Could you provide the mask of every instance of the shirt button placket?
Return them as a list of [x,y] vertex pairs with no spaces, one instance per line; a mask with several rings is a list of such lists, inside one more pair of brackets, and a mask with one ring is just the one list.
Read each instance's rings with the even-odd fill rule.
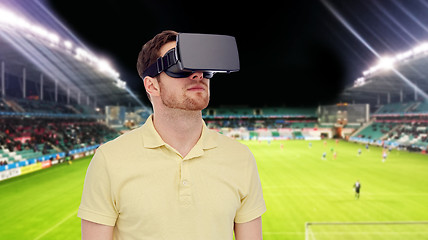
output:
[[183,160],[181,164],[181,169],[180,196],[180,202],[185,205],[190,205],[192,202],[191,185],[189,171],[188,167],[189,163],[187,160]]

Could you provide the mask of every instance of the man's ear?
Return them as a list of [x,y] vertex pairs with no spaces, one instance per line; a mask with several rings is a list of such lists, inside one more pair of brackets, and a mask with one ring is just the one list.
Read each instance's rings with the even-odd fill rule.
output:
[[146,76],[143,81],[144,82],[144,86],[146,90],[147,93],[151,96],[159,96],[160,94],[159,82],[158,82],[157,78],[149,77],[151,76]]

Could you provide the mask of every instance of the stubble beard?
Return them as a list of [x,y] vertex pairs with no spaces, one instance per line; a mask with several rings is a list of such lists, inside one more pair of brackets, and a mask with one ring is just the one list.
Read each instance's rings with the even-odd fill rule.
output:
[[210,98],[209,92],[199,92],[192,94],[187,94],[187,92],[184,88],[181,96],[171,93],[167,91],[161,91],[166,88],[161,88],[160,94],[162,102],[165,106],[169,108],[190,111],[200,111],[204,109],[208,106]]

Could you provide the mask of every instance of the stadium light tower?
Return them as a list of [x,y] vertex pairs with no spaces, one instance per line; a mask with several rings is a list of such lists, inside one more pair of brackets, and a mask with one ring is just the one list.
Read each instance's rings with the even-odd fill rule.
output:
[[25,17],[21,16],[16,13],[11,11],[0,5],[0,28],[11,31],[22,31],[33,35],[48,42],[46,44],[53,47],[64,47],[69,50],[68,53],[70,54],[74,54],[75,58],[84,61],[88,64],[97,66],[98,70],[114,78],[119,78],[119,73],[113,69],[110,65],[106,60],[100,59],[86,50],[82,48],[76,47],[73,49],[73,43],[69,40],[62,40],[57,33],[48,30],[44,27],[30,22]]
[[[94,54],[70,31],[39,1],[32,2],[27,4],[10,0],[0,3],[0,37],[7,43],[4,48],[12,48],[21,55],[33,66],[39,71],[53,80],[58,81],[59,87],[67,92],[67,97],[69,100],[71,87],[72,92],[76,92],[78,103],[80,98],[80,92],[96,100],[100,96],[104,96],[105,101],[110,101],[108,97],[114,97],[124,99],[130,97],[139,104],[144,107],[140,100],[133,94],[128,94],[131,90],[127,89],[126,82],[120,79],[120,74],[113,68],[108,60],[99,57]],[[101,87],[97,89],[89,87],[85,87],[84,84],[89,84],[93,85],[97,81],[102,83]],[[55,97],[57,94],[57,87],[55,87]],[[26,89],[22,87],[23,95]],[[78,61],[84,63],[79,65]],[[39,81],[42,87],[42,81]],[[22,85],[26,85],[24,81]]]
[[378,68],[389,70],[387,69],[392,69],[394,66],[394,62],[395,64],[396,60],[395,58],[387,57],[382,57],[384,58],[380,58],[378,66],[380,67]]
[[367,70],[363,71],[364,78],[358,78],[354,84],[354,86],[360,86],[366,83],[365,78],[376,72],[380,70],[390,70],[394,72],[404,83],[415,90],[415,94],[418,93],[426,100],[428,100],[428,96],[423,90],[413,83],[393,66],[398,65],[397,59],[403,60],[413,56],[428,53],[428,44],[426,43],[421,44],[411,50],[411,53],[407,52],[399,54],[394,57],[381,57],[373,47],[363,38],[329,2],[325,0],[321,0],[322,3],[345,28],[350,31],[353,36],[354,36],[366,47],[379,59],[379,63],[377,65],[373,66]]

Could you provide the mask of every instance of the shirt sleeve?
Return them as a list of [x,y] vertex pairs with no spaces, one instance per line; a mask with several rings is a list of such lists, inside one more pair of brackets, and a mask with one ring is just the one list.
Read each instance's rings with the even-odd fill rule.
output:
[[85,179],[81,201],[78,211],[78,217],[93,222],[105,225],[113,226],[115,225],[118,214],[115,207],[113,193],[112,195],[111,183],[108,169],[106,159],[100,147],[96,152],[91,161],[88,167]]
[[235,219],[235,223],[243,223],[248,222],[256,218],[261,216],[267,210],[263,196],[262,189],[257,167],[255,159],[252,153],[248,149],[249,153],[249,160],[247,166],[247,179],[247,193],[241,200],[241,205],[236,214]]

